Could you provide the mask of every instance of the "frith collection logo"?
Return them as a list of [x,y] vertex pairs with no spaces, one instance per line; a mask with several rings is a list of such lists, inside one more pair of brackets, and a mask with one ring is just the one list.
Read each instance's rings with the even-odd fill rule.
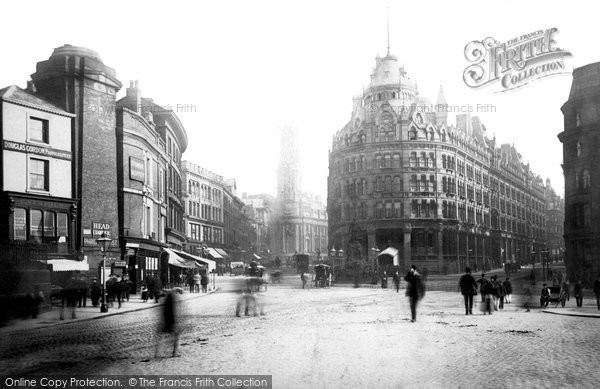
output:
[[571,56],[571,53],[558,47],[554,38],[558,31],[557,27],[548,29],[536,31],[501,43],[490,37],[480,41],[473,41],[466,45],[464,52],[466,59],[471,63],[465,70],[463,74],[464,83],[472,88],[479,88],[499,82],[502,89],[496,92],[505,92],[525,86],[531,82],[545,77],[568,73],[565,63],[565,58]]

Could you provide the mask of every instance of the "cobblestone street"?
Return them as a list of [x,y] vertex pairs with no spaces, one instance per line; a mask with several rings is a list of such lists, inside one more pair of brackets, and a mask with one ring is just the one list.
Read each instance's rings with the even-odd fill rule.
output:
[[266,316],[236,318],[233,313],[237,294],[219,293],[182,302],[181,357],[153,359],[159,309],[150,309],[86,321],[33,330],[16,330],[2,335],[0,370],[13,376],[19,374],[271,374],[275,388],[332,387],[484,387],[595,387],[600,378],[600,339],[597,318],[547,314],[537,309],[527,312],[520,306],[518,297],[503,310],[486,317],[477,310],[473,316],[464,316],[461,296],[457,293],[429,291],[420,306],[417,323],[411,323],[408,302],[403,292],[368,288],[342,288],[301,290],[294,287],[274,286],[265,294]]

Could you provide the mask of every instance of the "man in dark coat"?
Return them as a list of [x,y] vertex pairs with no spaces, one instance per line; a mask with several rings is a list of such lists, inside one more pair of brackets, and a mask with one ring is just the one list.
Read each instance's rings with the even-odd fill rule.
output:
[[580,280],[578,280],[574,287],[574,294],[576,301],[577,307],[582,307],[583,299],[583,288]]
[[597,278],[594,283],[593,287],[593,291],[596,296],[598,310],[600,310],[600,274],[598,274]]
[[466,315],[472,314],[473,301],[473,297],[477,292],[477,284],[474,278],[471,274],[471,271],[469,267],[466,267],[464,275],[460,278],[459,282],[459,286],[462,294],[464,298],[465,308]]
[[417,270],[416,266],[412,265],[410,271],[406,275],[404,279],[407,283],[406,292],[406,296],[408,296],[411,310],[411,322],[415,322],[417,314],[417,307],[418,303],[423,297],[425,293],[425,287],[420,275]]

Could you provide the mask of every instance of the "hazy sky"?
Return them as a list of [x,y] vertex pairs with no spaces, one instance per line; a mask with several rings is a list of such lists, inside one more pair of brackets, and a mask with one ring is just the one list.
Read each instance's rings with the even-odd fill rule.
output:
[[274,194],[278,151],[278,129],[285,124],[295,125],[299,131],[305,189],[325,196],[328,158],[332,135],[350,119],[353,95],[360,94],[369,81],[376,54],[386,55],[386,10],[389,3],[391,51],[418,85],[420,93],[434,102],[441,82],[449,105],[493,104],[496,112],[479,114],[487,128],[501,142],[514,144],[537,173],[551,179],[559,194],[563,191],[562,147],[556,136],[564,128],[560,108],[567,99],[571,81],[571,75],[551,77],[510,93],[498,94],[491,89],[473,90],[464,85],[462,74],[468,64],[463,54],[466,43],[490,36],[502,42],[537,30],[555,27],[561,32],[555,37],[559,46],[574,53],[567,65],[577,67],[600,60],[592,29],[597,23],[596,2],[588,2],[584,12],[577,2],[529,1],[467,1],[303,1],[271,1],[182,2],[176,1],[31,2],[25,1],[4,3],[2,7],[4,36],[1,42],[0,87],[15,84],[24,87],[37,61],[48,59],[53,49],[66,43],[91,48],[99,53],[105,64],[115,68],[124,86],[119,95],[123,95],[130,80],[139,79],[143,95],[165,105],[189,104],[196,107],[196,112],[178,113],[188,133],[189,147],[183,157],[224,176],[237,178],[239,192]]

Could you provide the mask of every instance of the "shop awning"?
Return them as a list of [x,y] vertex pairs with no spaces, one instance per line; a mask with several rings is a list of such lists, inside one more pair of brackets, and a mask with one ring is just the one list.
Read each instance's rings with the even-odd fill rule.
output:
[[56,272],[69,271],[89,271],[89,264],[87,259],[83,261],[79,261],[64,259],[53,259],[51,260],[47,260],[47,264],[52,266],[52,271]]
[[210,256],[214,259],[223,259],[223,256],[216,251],[216,249],[208,247],[206,250],[207,250],[209,256]]
[[392,247],[388,247],[379,254],[378,256],[387,255],[391,256],[393,259],[393,265],[395,266],[399,266],[399,258],[398,254],[399,252],[396,248]]
[[205,266],[208,267],[209,272],[216,268],[216,264],[214,261],[187,253],[172,249],[164,249],[169,255],[169,259],[168,263],[171,265],[184,268],[196,268]]
[[219,248],[215,248],[215,249],[217,252],[218,253],[224,258],[228,258],[229,257],[228,253],[224,250]]

